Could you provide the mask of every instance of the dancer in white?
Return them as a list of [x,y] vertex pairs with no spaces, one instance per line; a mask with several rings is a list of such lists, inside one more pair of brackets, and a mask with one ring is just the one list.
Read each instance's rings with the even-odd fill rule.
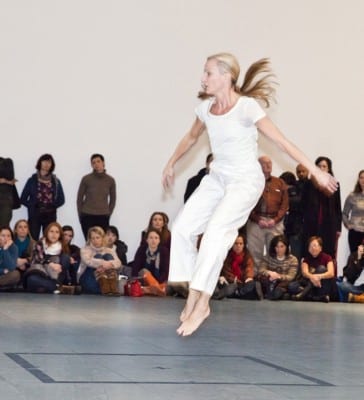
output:
[[[180,316],[181,324],[177,330],[178,335],[190,336],[210,314],[209,301],[216,285],[223,262],[237,235],[238,228],[244,225],[252,209],[258,200],[264,187],[264,178],[257,156],[257,129],[273,141],[296,161],[304,165],[323,187],[332,192],[337,189],[337,182],[333,176],[318,169],[300,150],[287,140],[267,116],[256,100],[262,100],[267,107],[274,91],[270,83],[271,74],[268,59],[263,59],[255,63],[248,69],[241,87],[237,86],[240,70],[239,64],[233,54],[221,53],[209,57],[206,62],[202,79],[203,92],[198,95],[204,99],[196,109],[196,119],[190,130],[182,139],[164,169],[162,181],[165,189],[172,185],[174,178],[174,165],[196,142],[198,137],[207,129],[214,159],[210,166],[210,173],[204,177],[200,185],[181,210],[173,225],[172,234],[169,282],[187,281],[191,284],[185,307]],[[198,252],[196,248],[197,236],[203,232],[203,237]],[[255,80],[261,73],[266,75]]]

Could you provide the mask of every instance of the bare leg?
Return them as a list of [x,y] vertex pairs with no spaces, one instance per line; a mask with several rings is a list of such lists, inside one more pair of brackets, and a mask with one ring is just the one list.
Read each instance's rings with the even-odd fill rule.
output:
[[201,292],[190,288],[189,293],[186,302],[185,306],[180,316],[180,321],[183,322],[188,318],[194,309],[195,305],[199,299],[201,294]]
[[205,319],[209,316],[210,312],[209,302],[211,295],[205,292],[200,292],[200,295],[192,311],[186,319],[185,319],[177,330],[177,333],[182,336],[188,336],[198,329]]

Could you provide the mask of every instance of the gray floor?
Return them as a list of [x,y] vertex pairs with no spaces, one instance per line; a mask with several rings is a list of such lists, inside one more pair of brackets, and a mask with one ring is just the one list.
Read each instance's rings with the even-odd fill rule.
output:
[[260,399],[264,400],[301,399],[332,399],[349,400],[362,396],[364,379],[364,304],[337,304],[225,300],[212,302],[212,315],[196,334],[188,338],[181,338],[176,335],[177,317],[183,305],[183,300],[172,298],[109,298],[98,296],[85,296],[35,295],[19,293],[0,293],[0,396],[1,400],[44,399],[149,399]]

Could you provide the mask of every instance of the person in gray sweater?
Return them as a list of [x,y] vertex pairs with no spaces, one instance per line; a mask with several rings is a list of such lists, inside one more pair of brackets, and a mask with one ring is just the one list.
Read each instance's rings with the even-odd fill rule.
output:
[[82,178],[78,191],[77,200],[77,206],[78,214],[84,236],[87,240],[88,229],[94,226],[101,226],[106,232],[106,229],[109,225],[110,217],[114,209],[116,201],[116,184],[114,178],[107,174],[105,168],[105,163],[103,155],[99,154],[93,154],[91,157],[91,164],[93,171]]

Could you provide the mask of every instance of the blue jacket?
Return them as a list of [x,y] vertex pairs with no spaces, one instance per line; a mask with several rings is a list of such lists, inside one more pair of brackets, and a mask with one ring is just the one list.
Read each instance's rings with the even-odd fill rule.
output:
[[17,263],[18,254],[18,250],[17,246],[13,243],[9,248],[5,250],[2,248],[0,248],[0,276],[4,274],[4,270],[7,269],[11,271],[15,270]]
[[[22,192],[20,200],[22,204],[28,208],[29,217],[35,213],[37,202],[38,176],[36,172],[28,179],[24,188]],[[56,209],[61,206],[65,203],[65,198],[62,186],[60,180],[56,176],[52,174],[52,182],[53,202],[52,206]]]

